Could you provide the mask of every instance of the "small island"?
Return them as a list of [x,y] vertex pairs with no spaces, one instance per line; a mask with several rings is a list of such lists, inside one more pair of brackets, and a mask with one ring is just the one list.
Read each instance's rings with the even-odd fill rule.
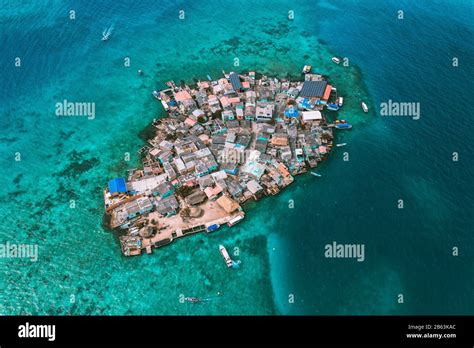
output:
[[244,74],[230,73],[217,80],[198,81],[195,86],[177,85],[172,81],[167,82],[168,89],[153,92],[153,96],[160,101],[168,116],[153,121],[154,135],[140,151],[143,168],[130,170],[127,178],[117,178],[110,180],[104,192],[107,226],[122,231],[120,238],[123,255],[137,255],[171,243],[174,239],[202,231],[212,232],[225,224],[232,226],[243,220],[245,215],[242,206],[247,200],[257,200],[266,195],[274,195],[294,181],[294,176],[309,171],[316,176],[322,176],[313,170],[333,149],[333,129],[350,129],[351,125],[345,121],[336,119],[330,124],[323,111],[336,112],[343,104],[343,100],[325,76],[311,73],[311,66],[304,66],[304,79],[280,79],[250,72]]

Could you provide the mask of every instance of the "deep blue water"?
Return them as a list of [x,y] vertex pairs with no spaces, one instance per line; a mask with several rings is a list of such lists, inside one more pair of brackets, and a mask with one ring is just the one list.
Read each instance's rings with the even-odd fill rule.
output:
[[[472,314],[474,310],[473,233],[473,142],[470,130],[474,47],[472,1],[297,1],[172,2],[139,1],[51,1],[42,5],[32,1],[18,7],[15,1],[4,1],[0,15],[1,159],[0,242],[37,243],[40,249],[40,261],[0,260],[0,308],[2,314],[384,314]],[[298,72],[308,60],[318,69],[329,74],[348,102],[344,117],[356,117],[355,128],[341,138],[349,145],[336,150],[321,167],[321,181],[307,175],[279,195],[250,205],[245,223],[211,236],[193,236],[147,256],[131,259],[122,258],[115,237],[102,229],[101,189],[110,177],[120,175],[137,164],[136,151],[143,142],[137,135],[161,110],[149,93],[169,79],[189,81],[232,69],[233,58],[240,58],[242,69],[255,69],[281,75]],[[56,118],[53,105],[62,100],[97,102],[96,120]],[[365,244],[365,262],[324,258],[324,245],[332,242]],[[379,116],[378,105],[387,100],[421,103],[421,119]],[[215,248],[220,242],[242,248],[243,270],[229,276]],[[223,301],[193,307],[176,301],[180,294],[199,296],[223,292]],[[351,107],[364,92],[370,95],[370,105],[377,113],[361,120],[360,110]],[[348,58],[355,69],[344,71],[333,68],[329,51]],[[111,24],[115,27],[112,39],[104,44],[99,38],[104,27]],[[22,68],[14,68],[14,57],[22,57]],[[123,57],[131,57],[132,67],[124,68]],[[133,155],[131,163],[122,161],[125,151]],[[294,21],[287,21],[288,10],[296,12]],[[178,20],[179,9],[186,11],[186,20]],[[76,210],[68,208],[71,198],[78,202]],[[76,10],[76,20],[68,19],[70,9]],[[404,20],[397,19],[397,10],[404,10]],[[459,152],[459,161],[452,162],[452,152]],[[459,257],[452,256],[452,247],[459,247]],[[452,67],[453,56],[459,58],[459,67]],[[397,200],[404,200],[404,209],[397,209]],[[15,152],[21,152],[21,162],[14,161]],[[136,69],[144,69],[145,76],[137,77]],[[288,209],[288,200],[295,201],[295,209]],[[403,294],[404,304],[397,303],[397,295]],[[295,295],[295,303],[288,303],[289,294]],[[343,162],[344,151],[351,157]]]

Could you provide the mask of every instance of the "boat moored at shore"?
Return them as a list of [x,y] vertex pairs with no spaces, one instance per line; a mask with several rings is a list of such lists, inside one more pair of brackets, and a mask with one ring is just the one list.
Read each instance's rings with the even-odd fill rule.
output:
[[345,120],[336,120],[335,127],[337,129],[351,129],[352,127],[352,125]]
[[227,224],[230,228],[231,227],[235,225],[244,219],[244,216],[243,215],[239,215],[237,216],[229,221]]
[[331,111],[338,111],[339,109],[339,108],[338,104],[333,103],[329,103],[328,105],[327,103],[327,109]]
[[335,128],[338,129],[351,129],[352,127],[352,125],[348,123],[339,123],[335,125]]
[[211,232],[215,231],[220,228],[220,225],[218,224],[213,224],[207,227],[207,232]]

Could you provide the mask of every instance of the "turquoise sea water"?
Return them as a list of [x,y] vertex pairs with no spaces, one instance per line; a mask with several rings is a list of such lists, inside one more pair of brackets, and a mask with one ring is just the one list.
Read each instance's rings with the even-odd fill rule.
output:
[[[22,1],[0,1],[1,84],[0,103],[1,149],[0,242],[39,244],[39,261],[0,259],[0,314],[13,314],[474,314],[473,229],[473,143],[469,124],[474,70],[470,65],[474,52],[472,1],[259,1],[139,1]],[[150,93],[169,79],[191,81],[195,78],[217,77],[221,71],[254,69],[276,75],[298,74],[306,62],[328,75],[345,97],[346,105],[341,113],[356,126],[338,139],[349,144],[336,150],[318,170],[324,177],[302,176],[280,195],[247,205],[245,222],[210,235],[195,235],[139,258],[123,258],[116,237],[102,228],[103,203],[101,191],[108,180],[139,164],[136,152],[144,142],[139,136],[154,117],[160,117],[162,110]],[[368,99],[371,109],[388,100],[421,103],[421,119],[361,115],[358,105],[360,98]],[[365,244],[365,262],[324,258],[324,245],[332,242]],[[55,104],[64,100],[96,102],[96,119],[55,117]],[[218,251],[218,244],[239,248],[243,267],[235,272],[227,270]],[[200,304],[179,303],[179,295],[203,297],[219,295],[217,300]],[[329,61],[332,53],[350,58],[350,68],[338,67]],[[113,36],[107,43],[100,40],[103,28],[114,24]],[[397,10],[404,10],[404,20],[397,20]],[[124,67],[124,57],[131,57],[131,67]],[[459,57],[459,67],[452,67],[452,57]],[[452,162],[452,152],[459,152],[459,162]],[[404,199],[404,209],[397,209],[397,199]],[[459,246],[459,256],[452,257],[452,247]],[[21,68],[14,67],[15,56],[21,58]],[[133,155],[130,162],[123,161],[126,151]],[[69,20],[69,10],[75,10],[76,20]],[[397,295],[404,294],[404,304],[397,303]],[[186,11],[184,20],[178,19],[180,9]],[[350,161],[343,161],[343,152],[349,152]],[[289,10],[294,11],[294,20],[287,20]],[[233,67],[234,58],[239,58],[240,67]],[[295,209],[288,209],[289,200],[294,200]],[[70,200],[75,200],[76,208],[70,209]],[[14,161],[18,152],[22,161]],[[287,301],[294,294],[294,304]]]

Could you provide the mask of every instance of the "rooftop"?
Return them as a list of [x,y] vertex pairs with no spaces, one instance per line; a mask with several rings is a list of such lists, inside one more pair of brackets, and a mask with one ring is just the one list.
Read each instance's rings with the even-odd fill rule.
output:
[[300,93],[300,96],[305,97],[319,97],[319,98],[323,96],[326,88],[327,82],[328,81],[323,80],[321,81],[304,81],[302,89]]

